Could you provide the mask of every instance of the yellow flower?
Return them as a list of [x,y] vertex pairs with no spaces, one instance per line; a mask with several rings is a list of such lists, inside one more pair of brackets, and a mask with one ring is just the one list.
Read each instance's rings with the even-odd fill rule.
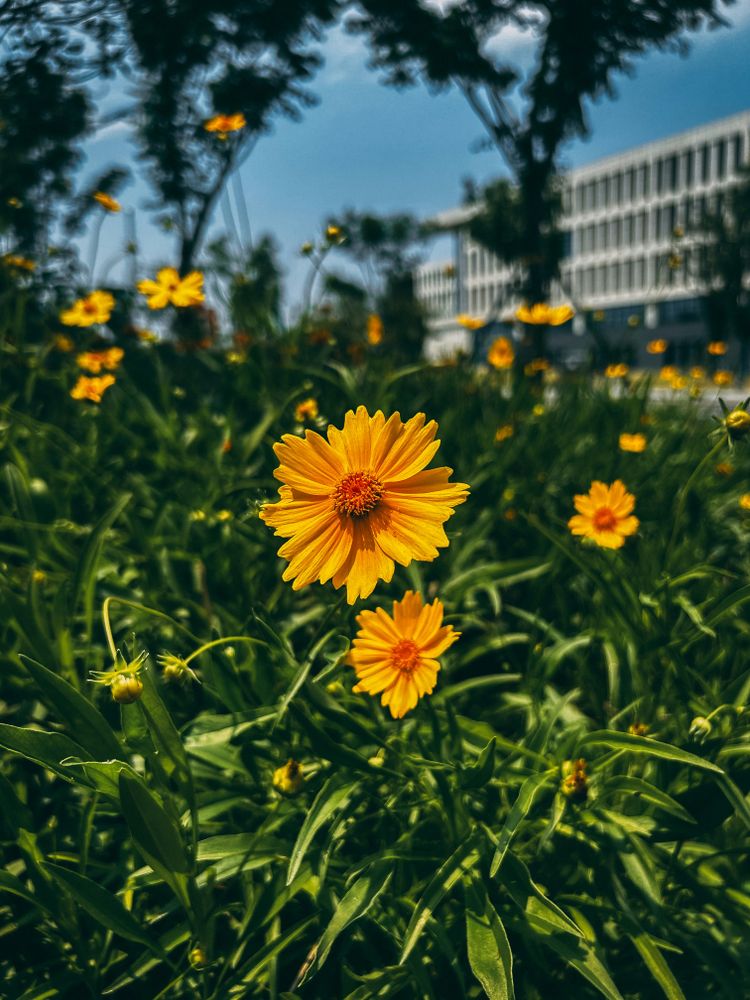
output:
[[592,540],[601,547],[619,549],[624,543],[625,537],[632,535],[638,530],[639,521],[632,513],[636,498],[627,491],[622,481],[617,480],[609,486],[599,481],[593,481],[588,494],[574,496],[574,503],[578,513],[569,519],[568,526],[572,533]]
[[312,242],[306,240],[300,247],[300,253],[304,256],[309,256],[314,251],[314,246]]
[[734,380],[733,373],[727,370],[719,370],[714,373],[713,378],[714,384],[720,387],[726,387],[731,386]]
[[514,435],[514,428],[512,424],[506,424],[499,427],[498,428],[495,434],[495,441],[499,443],[505,441]]
[[56,349],[62,352],[67,353],[71,352],[74,347],[74,343],[71,338],[63,334],[57,334],[54,339],[54,345]]
[[640,322],[640,317],[636,314],[631,314],[628,318],[627,323],[629,327],[634,328],[639,326]]
[[95,324],[106,323],[110,318],[115,302],[114,297],[108,292],[95,290],[85,297],[74,302],[73,306],[61,313],[59,318],[62,323],[68,326],[87,327]]
[[722,356],[726,354],[728,349],[727,344],[722,341],[712,341],[707,346],[707,352],[713,356]]
[[240,113],[235,114],[217,114],[204,123],[204,128],[207,132],[216,133],[218,138],[222,141],[226,140],[229,133],[241,130],[247,125],[244,114]]
[[113,213],[117,213],[121,211],[121,206],[119,202],[111,196],[104,192],[98,191],[93,195],[93,199],[107,211]]
[[16,208],[21,208],[23,204],[21,200],[14,196],[8,198],[6,203],[9,207]]
[[572,306],[568,305],[553,307],[543,303],[537,303],[530,306],[525,304],[517,309],[515,315],[520,322],[530,325],[559,326],[569,321],[576,314]]
[[532,409],[532,414],[537,417],[539,417],[543,415],[545,411],[545,406],[540,403],[536,403]]
[[84,352],[78,355],[76,359],[78,366],[84,370],[92,374],[98,374],[104,369],[110,371],[115,371],[119,366],[125,353],[120,347],[113,347],[105,350]]
[[730,437],[735,438],[740,438],[750,433],[750,413],[741,407],[737,407],[728,414],[724,422]]
[[561,767],[563,778],[561,785],[561,791],[563,795],[573,800],[582,802],[587,799],[588,793],[587,761],[581,758],[574,761],[565,761]]
[[43,584],[47,579],[47,574],[43,571],[39,569],[35,569],[32,573],[32,581],[37,584]]
[[181,278],[177,270],[171,267],[159,269],[155,280],[145,279],[139,282],[137,286],[138,291],[147,297],[147,305],[151,310],[161,309],[171,304],[177,307],[186,307],[196,305],[204,301],[205,296],[202,290],[203,280],[203,274],[196,270]]
[[677,375],[671,379],[670,385],[672,389],[677,391],[685,389],[687,387],[688,381],[686,377],[681,375]]
[[624,378],[629,373],[629,365],[622,363],[611,364],[606,367],[604,373],[606,377],[611,379],[620,378]]
[[673,228],[673,236],[677,239],[681,239],[684,235],[684,229],[682,226],[678,225]]
[[468,314],[463,314],[463,313],[456,316],[456,322],[466,329],[471,330],[478,329],[485,325],[485,320],[480,317],[474,317]]
[[675,365],[666,365],[661,368],[659,375],[659,379],[666,382],[671,382],[680,375],[679,370]]
[[668,341],[665,339],[655,339],[648,342],[646,349],[649,354],[656,355],[662,354],[666,352],[668,348]]
[[3,264],[10,268],[25,270],[30,272],[35,270],[36,266],[35,262],[22,256],[8,253],[3,255],[2,260]]
[[604,310],[596,310],[593,314],[593,319],[597,322],[602,322],[606,318],[606,314]]
[[634,735],[643,737],[647,735],[650,727],[644,723],[635,721],[628,726],[628,733]]
[[119,650],[117,650],[113,667],[106,671],[90,671],[90,678],[91,682],[109,687],[114,701],[123,704],[131,704],[141,697],[143,690],[143,683],[138,676],[149,654],[144,650],[131,661],[126,661]]
[[682,257],[678,254],[671,254],[668,259],[668,268],[671,270],[677,270],[681,267],[683,262]]
[[308,420],[313,420],[317,418],[319,413],[318,403],[314,398],[310,397],[298,403],[295,409],[295,419],[298,423],[302,423]]
[[226,360],[228,364],[236,365],[242,363],[246,360],[246,356],[242,351],[231,350],[226,353]]
[[219,522],[225,523],[229,521],[234,517],[231,511],[227,509],[221,509],[216,513],[216,517]]
[[95,403],[100,403],[103,395],[106,390],[116,382],[115,378],[111,375],[89,377],[81,374],[70,394],[73,399],[80,400],[88,400]]
[[342,230],[337,224],[329,224],[326,228],[325,232],[326,238],[330,241],[341,241],[342,237]]
[[345,662],[356,671],[358,682],[353,689],[354,693],[381,694],[381,704],[388,707],[393,718],[401,718],[416,705],[423,695],[433,693],[440,665],[438,659],[461,635],[450,626],[442,626],[444,607],[437,598],[429,605],[424,605],[420,594],[408,590],[401,601],[394,601],[392,617],[380,606],[376,611],[362,611],[356,619],[360,627]]
[[383,336],[383,322],[378,314],[373,313],[368,316],[367,323],[367,337],[368,343],[372,346],[377,346],[382,342]]
[[274,788],[283,793],[289,795],[295,794],[302,788],[304,781],[303,775],[304,769],[302,764],[290,758],[286,764],[274,770],[272,781]]
[[647,446],[647,440],[644,434],[638,433],[631,434],[627,433],[622,433],[619,437],[619,446],[622,451],[636,453],[643,452]]
[[734,472],[734,468],[729,462],[721,462],[716,465],[714,470],[716,475],[720,477],[730,477]]
[[536,358],[527,363],[524,367],[524,372],[526,376],[531,377],[540,372],[544,372],[550,368],[550,364],[548,360],[544,358]]
[[174,654],[168,653],[156,655],[157,662],[162,669],[162,675],[165,681],[182,683],[187,679],[197,681],[198,679],[195,673],[189,666],[186,660]]
[[750,511],[750,493],[745,493],[740,497],[739,501],[739,505],[741,509],[746,511]]
[[282,577],[297,590],[317,580],[322,584],[332,579],[335,589],[346,584],[348,604],[370,595],[380,578],[390,582],[397,562],[406,567],[414,559],[432,562],[448,541],[442,525],[465,500],[469,489],[464,483],[450,483],[451,468],[425,469],[440,445],[434,440],[438,425],[420,413],[403,423],[398,412],[386,419],[381,410],[371,417],[363,405],[346,413],[343,431],[329,425],[326,438],[308,429],[303,439],[287,433],[273,448],[280,462],[273,475],[282,482],[277,503],[264,505],[259,516],[279,535],[287,539],[278,554],[290,562]]
[[490,365],[498,369],[506,369],[512,367],[514,361],[515,355],[511,342],[506,336],[500,336],[494,340],[490,347],[487,356],[487,360]]
[[706,376],[706,371],[704,367],[698,366],[693,366],[690,370],[690,377],[697,381],[703,380]]
[[139,341],[147,343],[153,343],[158,341],[158,337],[152,330],[145,328],[134,328],[135,334]]

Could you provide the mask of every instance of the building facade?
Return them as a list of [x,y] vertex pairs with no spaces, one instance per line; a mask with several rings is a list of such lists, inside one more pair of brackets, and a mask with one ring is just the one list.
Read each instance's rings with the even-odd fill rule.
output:
[[[694,359],[693,346],[706,337],[696,243],[691,233],[705,214],[720,211],[728,188],[737,181],[739,169],[750,161],[750,115],[748,111],[573,169],[564,176],[562,229],[565,249],[559,288],[553,289],[552,301],[572,301],[579,313],[572,325],[572,334],[587,338],[586,312],[595,314],[608,336],[630,348],[630,362],[643,363],[646,341],[663,335],[674,345],[672,362],[687,363]],[[471,336],[455,319],[462,314],[496,325],[511,322],[517,303],[512,294],[514,273],[470,238],[467,227],[475,208],[463,207],[440,214],[433,222],[454,234],[454,260],[422,265],[415,274],[416,293],[428,311],[432,335],[428,349],[433,355],[470,347]],[[569,329],[555,337],[571,345]],[[569,349],[585,353],[584,340]]]

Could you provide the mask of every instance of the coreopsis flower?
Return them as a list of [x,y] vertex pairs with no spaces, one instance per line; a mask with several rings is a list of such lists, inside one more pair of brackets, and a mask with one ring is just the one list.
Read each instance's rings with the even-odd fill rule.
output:
[[304,781],[304,769],[302,764],[290,758],[286,764],[274,770],[272,781],[273,787],[284,794],[288,795],[292,795],[296,793],[302,788]]
[[619,449],[626,452],[638,453],[643,452],[647,446],[647,440],[644,434],[638,433],[631,434],[627,433],[623,433],[619,435]]
[[668,348],[668,340],[660,338],[649,341],[646,346],[647,353],[654,355],[659,355],[665,353]]
[[607,378],[614,379],[626,377],[629,372],[629,365],[622,363],[615,364],[611,364],[606,367],[604,373]]
[[216,514],[216,519],[221,523],[225,523],[230,521],[234,517],[231,511],[227,509],[220,509]]
[[499,369],[507,369],[512,367],[515,357],[515,353],[511,342],[506,336],[500,336],[493,341],[489,349],[487,356],[488,363],[493,367]]
[[456,322],[465,329],[472,330],[478,329],[485,325],[485,320],[480,317],[476,317],[463,313],[456,316]]
[[241,130],[245,127],[247,123],[244,114],[240,113],[234,114],[217,114],[204,123],[204,127],[205,131],[216,134],[218,139],[225,141],[230,133]]
[[382,320],[378,314],[372,313],[367,317],[367,327],[366,334],[368,343],[372,346],[377,346],[381,344],[383,337],[383,325]]
[[582,802],[586,800],[588,793],[587,761],[581,758],[574,761],[565,761],[561,767],[563,779],[561,785],[561,793],[574,801]]
[[636,721],[629,725],[627,730],[629,734],[643,737],[647,735],[650,727],[644,723]]
[[90,376],[80,375],[70,394],[73,399],[80,400],[88,400],[95,403],[100,403],[104,392],[116,382],[115,377],[109,374],[101,376]]
[[124,356],[124,352],[122,348],[118,347],[114,347],[103,350],[82,352],[78,355],[76,359],[78,366],[90,374],[98,375],[102,370],[113,371],[117,370]]
[[137,286],[138,291],[146,297],[148,307],[153,310],[162,309],[171,304],[177,307],[187,307],[197,305],[203,302],[205,298],[202,288],[204,278],[202,273],[196,270],[181,278],[177,270],[172,267],[164,267],[157,272],[156,280],[148,279],[141,280]]
[[670,384],[671,388],[676,391],[683,390],[688,387],[688,381],[686,377],[682,375],[677,375],[671,380]]
[[98,191],[93,194],[93,199],[108,212],[117,213],[121,211],[121,206],[119,202],[109,194],[101,191]]
[[640,523],[632,513],[635,503],[635,497],[627,491],[623,483],[618,479],[609,486],[599,481],[593,481],[588,494],[574,496],[574,504],[578,513],[569,519],[568,526],[572,533],[591,540],[601,547],[614,549],[622,547],[626,537],[635,534]]
[[325,233],[326,239],[330,242],[343,242],[344,238],[341,228],[335,224],[329,224],[326,228]]
[[728,349],[726,342],[720,341],[711,341],[707,346],[707,353],[713,356],[722,356],[726,354]]
[[737,439],[746,436],[750,431],[750,414],[742,407],[737,407],[729,413],[728,413],[724,421],[725,426],[729,435],[733,439]]
[[416,705],[423,695],[433,693],[440,665],[438,659],[461,635],[450,626],[442,626],[444,607],[437,597],[430,605],[424,605],[420,594],[408,590],[401,601],[394,601],[392,617],[382,608],[360,613],[356,619],[360,628],[345,661],[356,671],[358,682],[353,689],[354,693],[381,694],[381,704],[388,707],[393,718],[401,718]]
[[163,654],[158,654],[156,658],[158,663],[162,670],[162,675],[165,681],[171,683],[182,683],[189,679],[195,681],[199,680],[188,664],[186,660],[174,654],[168,653]]
[[550,362],[544,358],[534,358],[524,366],[524,372],[527,377],[532,377],[539,373],[547,371],[550,367]]
[[370,416],[364,406],[346,413],[343,430],[329,425],[326,438],[308,429],[303,439],[288,433],[273,448],[281,464],[273,473],[281,482],[278,502],[264,504],[259,516],[286,540],[278,554],[290,562],[282,577],[297,590],[317,580],[322,584],[332,579],[335,589],[346,585],[348,604],[370,595],[379,579],[391,581],[396,562],[406,567],[412,560],[433,561],[448,543],[443,524],[465,500],[469,489],[466,484],[449,482],[451,468],[426,469],[440,444],[435,439],[437,424],[419,413],[403,424],[398,412],[386,419],[381,410]]
[[732,372],[727,370],[719,370],[714,373],[712,380],[714,384],[720,387],[727,387],[731,386],[734,380],[734,376]]
[[720,462],[713,468],[716,475],[723,478],[727,478],[732,476],[734,472],[734,468],[730,462]]
[[690,370],[690,376],[693,380],[698,381],[702,381],[706,376],[706,369],[701,366],[693,366]]
[[299,424],[309,420],[315,420],[319,414],[318,402],[311,397],[299,402],[295,408],[295,419]]
[[740,497],[739,501],[739,505],[742,510],[746,511],[750,511],[750,493],[745,493]]
[[569,321],[576,314],[572,306],[566,305],[552,307],[544,303],[537,303],[530,306],[524,304],[516,310],[515,317],[521,322],[528,325],[559,326]]
[[496,431],[494,441],[500,443],[512,437],[514,433],[514,428],[512,424],[506,424],[499,427]]
[[536,417],[541,417],[546,411],[544,404],[538,403],[533,406],[532,411],[532,415]]
[[682,266],[683,260],[681,255],[677,254],[671,254],[668,258],[668,268],[671,270],[678,270]]
[[107,291],[94,290],[84,298],[76,300],[72,306],[60,314],[60,321],[67,326],[87,327],[95,324],[106,323],[110,318],[115,302],[113,295]]
[[8,253],[0,258],[5,266],[13,269],[31,272],[35,270],[36,266],[35,262],[20,255]]
[[143,683],[138,676],[148,655],[147,651],[143,651],[131,661],[126,661],[118,649],[113,667],[107,671],[91,671],[89,678],[91,682],[109,687],[114,701],[123,704],[130,704],[139,699],[143,691]]
[[659,380],[667,382],[671,382],[680,375],[679,369],[673,365],[665,365],[660,369],[659,376]]
[[56,349],[64,353],[70,353],[74,348],[74,343],[71,338],[63,334],[57,334],[54,339],[54,345]]
[[153,343],[158,342],[158,335],[149,329],[135,327],[134,330],[136,336],[139,341],[145,343]]
[[300,251],[301,255],[305,256],[309,256],[313,253],[314,249],[314,244],[309,241],[305,241],[300,247]]

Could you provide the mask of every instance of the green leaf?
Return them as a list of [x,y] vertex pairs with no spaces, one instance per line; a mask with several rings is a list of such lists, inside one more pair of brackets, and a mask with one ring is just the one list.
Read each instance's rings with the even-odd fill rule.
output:
[[597,805],[610,796],[623,795],[630,803],[634,799],[641,799],[686,822],[695,824],[696,820],[683,806],[665,792],[641,778],[635,776],[613,775],[606,778],[602,785],[597,798]]
[[93,917],[106,928],[129,940],[154,948],[153,935],[139,924],[117,897],[86,876],[53,863],[45,862],[44,866],[74,897],[79,904]]
[[750,828],[750,807],[745,796],[735,783],[730,779],[728,775],[723,774],[719,781],[719,786],[727,799],[734,808],[747,827]]
[[464,770],[460,777],[461,786],[465,788],[480,788],[485,786],[493,775],[495,760],[495,749],[498,741],[493,736],[482,750],[476,762]]
[[554,772],[550,770],[545,772],[535,774],[526,778],[499,834],[495,853],[490,868],[490,876],[493,877],[497,872],[516,832],[518,827],[530,810],[536,795],[542,786],[549,781]]
[[514,1000],[512,968],[513,960],[510,945],[502,922],[491,902],[484,885],[478,878],[466,878],[466,927],[468,960],[472,970],[489,1000]]
[[406,931],[399,964],[404,964],[411,953],[425,925],[438,905],[460,878],[469,872],[478,861],[480,856],[474,838],[470,838],[460,845],[440,867],[427,886],[415,908]]
[[161,868],[169,873],[188,873],[189,863],[181,832],[154,794],[148,789],[141,779],[122,771],[119,775],[120,801],[125,818],[136,846],[149,865],[157,871]]
[[60,718],[75,735],[77,740],[87,752],[87,756],[101,761],[122,755],[122,750],[113,730],[96,707],[65,680],[35,660],[20,654],[19,658],[26,669],[42,692],[43,699],[54,708]]
[[623,1000],[622,995],[611,978],[608,971],[591,946],[582,939],[572,940],[569,936],[557,935],[550,935],[540,939],[553,950],[609,1000]]
[[292,851],[287,872],[286,884],[290,885],[293,881],[309,847],[316,833],[331,816],[346,803],[357,783],[353,782],[342,783],[340,776],[334,775],[327,780],[318,793],[301,827]]
[[176,771],[183,783],[189,783],[190,773],[187,756],[183,743],[171,717],[159,693],[150,668],[144,668],[139,675],[143,684],[143,693],[137,704],[142,713],[160,760],[161,766],[170,774]]
[[601,730],[586,734],[579,744],[580,748],[587,746],[603,746],[617,750],[627,750],[711,771],[720,774],[724,773],[721,768],[709,761],[669,744],[664,743],[648,738],[627,733],[605,730]]
[[106,533],[131,500],[131,493],[125,493],[118,498],[92,529],[81,552],[73,579],[72,592],[72,607],[77,608],[79,600],[83,600],[87,636],[91,634],[93,618],[93,604],[96,580],[96,569]]
[[647,933],[643,932],[636,935],[630,935],[632,941],[656,981],[660,986],[668,1000],[685,1000],[685,996],[656,943]]
[[13,726],[6,724],[0,724],[0,746],[19,754],[53,771],[70,782],[77,781],[82,784],[89,784],[75,777],[61,762],[69,758],[86,759],[87,753],[82,747],[63,734]]
[[0,771],[0,830],[4,831],[5,835],[4,839],[15,840],[21,828],[31,829],[33,821],[31,813],[27,806],[20,800],[9,780]]
[[532,879],[528,867],[509,850],[505,856],[499,875],[499,880],[519,908],[523,911],[531,926],[541,934],[554,934],[562,932],[582,937],[583,933],[576,923],[556,904],[545,895]]

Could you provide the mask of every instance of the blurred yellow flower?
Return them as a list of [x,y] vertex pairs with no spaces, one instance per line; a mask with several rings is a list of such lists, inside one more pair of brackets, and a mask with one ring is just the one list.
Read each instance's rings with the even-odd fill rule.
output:
[[298,423],[302,423],[308,420],[315,420],[319,414],[318,404],[315,398],[311,397],[299,402],[295,408],[295,419]]
[[463,313],[456,316],[456,322],[466,329],[473,330],[478,329],[485,325],[485,320],[480,317],[474,317],[468,314]]
[[728,462],[720,462],[715,467],[714,471],[717,476],[725,478],[730,477],[734,472],[734,467]]
[[498,369],[506,369],[512,367],[515,357],[515,353],[511,341],[506,336],[500,336],[493,341],[489,349],[487,356],[487,360],[490,365]]
[[601,547],[616,549],[622,547],[626,537],[635,534],[639,526],[639,521],[632,513],[635,503],[635,497],[627,491],[623,483],[618,479],[609,486],[599,481],[593,481],[588,494],[574,496],[574,504],[578,513],[569,519],[568,526],[572,533],[592,540]]
[[16,208],[21,208],[23,204],[21,200],[14,196],[8,198],[6,203],[9,207]]
[[124,355],[123,349],[119,347],[113,347],[104,350],[83,352],[78,355],[76,359],[78,366],[90,374],[99,374],[102,370],[115,371],[119,366]]
[[36,266],[35,262],[20,255],[8,253],[2,256],[2,263],[8,267],[22,270],[31,271],[35,270]]
[[750,493],[745,493],[740,497],[739,501],[739,505],[741,509],[746,511],[750,511]]
[[340,240],[342,239],[342,230],[337,224],[329,224],[326,228],[325,233],[326,237],[329,241]]
[[545,406],[540,403],[536,403],[532,409],[532,414],[537,417],[542,416],[545,412]]
[[690,370],[690,377],[697,381],[703,380],[706,376],[706,369],[700,366],[693,366]]
[[657,355],[665,353],[668,348],[668,340],[659,338],[649,341],[646,346],[647,352],[652,355]]
[[547,371],[550,367],[550,362],[545,358],[536,358],[527,363],[524,367],[524,372],[526,376],[531,377],[541,372]]
[[632,314],[627,318],[627,323],[629,327],[634,328],[638,327],[640,324],[640,317],[636,314]]
[[314,246],[312,242],[306,240],[300,247],[300,253],[304,256],[308,256],[314,251]]
[[707,353],[713,356],[722,356],[726,354],[728,349],[726,342],[720,341],[711,341],[707,346]]
[[627,433],[623,433],[619,435],[619,444],[620,450],[627,452],[638,453],[643,452],[647,446],[647,440],[644,434],[638,433],[631,434]]
[[89,377],[84,375],[79,376],[75,386],[70,393],[72,398],[78,400],[88,400],[95,403],[100,403],[103,395],[106,390],[116,382],[114,376],[109,375]]
[[94,200],[107,211],[113,213],[117,213],[121,211],[121,205],[117,200],[105,192],[98,191],[93,194]]
[[439,447],[436,421],[426,422],[423,412],[403,423],[398,412],[386,419],[381,410],[371,416],[363,405],[345,415],[343,431],[329,424],[326,437],[307,429],[304,439],[288,433],[273,447],[280,464],[273,474],[281,483],[278,503],[265,503],[259,515],[277,534],[287,539],[278,554],[290,562],[282,576],[297,590],[316,581],[324,584],[331,579],[336,590],[346,584],[348,604],[370,595],[380,579],[390,582],[397,562],[405,567],[414,560],[433,561],[438,555],[438,548],[449,545],[442,525],[469,494],[466,484],[449,482],[451,468],[426,468]]
[[661,368],[659,375],[659,379],[663,381],[670,382],[680,376],[679,369],[673,365],[666,365]]
[[630,370],[628,365],[623,363],[619,363],[615,364],[611,364],[606,367],[604,373],[607,378],[613,379],[626,377]]
[[196,270],[181,278],[177,270],[171,266],[159,270],[156,276],[156,280],[148,279],[141,280],[137,286],[138,291],[147,297],[147,306],[153,310],[162,309],[171,304],[177,307],[186,307],[196,305],[204,301],[205,296],[202,290],[203,280],[203,274]]
[[434,690],[440,665],[437,658],[461,637],[451,626],[442,626],[444,607],[436,597],[431,605],[424,605],[421,595],[408,590],[401,601],[394,601],[391,616],[381,606],[375,611],[363,611],[356,618],[359,629],[345,662],[355,669],[358,681],[353,693],[381,694],[381,704],[388,707],[393,718],[401,718],[416,706],[420,698]]
[[525,324],[530,325],[559,326],[569,321],[576,314],[572,306],[568,305],[553,307],[543,303],[537,303],[530,306],[524,304],[517,309],[515,315],[516,319]]
[[673,236],[678,239],[682,238],[684,235],[684,229],[681,225],[676,225],[673,229]]
[[54,339],[54,345],[56,349],[62,352],[67,353],[71,352],[74,348],[74,343],[71,338],[63,334],[57,334]]
[[228,364],[235,365],[241,364],[246,360],[246,356],[242,351],[231,350],[226,353],[225,357]]
[[596,310],[593,314],[593,319],[597,322],[602,322],[606,318],[606,314],[604,310]]
[[367,319],[367,329],[366,334],[368,343],[372,346],[377,346],[382,342],[383,336],[383,324],[379,315],[375,313],[371,313]]
[[87,327],[95,324],[106,323],[110,318],[115,302],[114,297],[109,292],[94,290],[84,298],[75,301],[71,307],[60,314],[60,320],[63,324],[68,326]]
[[496,431],[494,440],[499,443],[503,442],[513,436],[514,432],[514,428],[512,424],[506,424],[499,427]]
[[302,787],[304,783],[304,769],[302,764],[290,758],[286,764],[274,770],[272,781],[273,787],[284,794],[291,795],[297,793]]
[[139,341],[149,343],[157,342],[159,338],[154,332],[146,328],[134,328],[135,334]]
[[738,406],[726,416],[724,423],[729,434],[734,439],[743,437],[750,433],[750,413],[740,406]]
[[688,381],[686,377],[682,375],[676,375],[671,379],[670,384],[671,388],[678,391],[685,389],[688,385]]
[[719,370],[714,373],[712,380],[714,384],[720,387],[727,387],[731,386],[734,380],[734,376],[732,372],[727,370]]
[[228,134],[242,129],[247,125],[245,115],[241,113],[234,114],[217,114],[204,123],[204,129],[208,132],[217,134],[217,138],[223,141],[227,139]]
[[682,265],[683,261],[681,255],[677,254],[671,254],[668,258],[668,268],[671,270],[678,270]]
[[234,517],[231,511],[227,509],[220,509],[216,514],[216,519],[220,522],[224,523],[229,521]]

